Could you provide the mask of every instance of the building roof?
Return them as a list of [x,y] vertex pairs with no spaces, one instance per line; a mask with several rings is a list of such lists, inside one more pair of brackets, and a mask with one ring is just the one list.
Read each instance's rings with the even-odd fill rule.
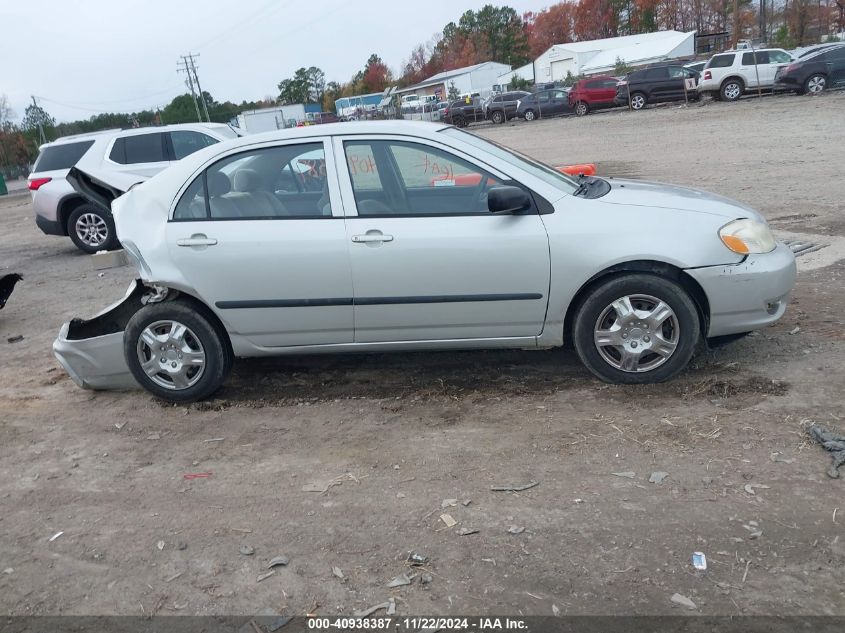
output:
[[[608,38],[558,44],[551,47],[577,53],[616,50],[633,46],[667,46],[674,41],[681,42],[696,32],[684,33],[672,30]],[[676,43],[672,48],[678,45]]]
[[667,36],[648,40],[634,41],[624,46],[604,50],[598,53],[581,66],[581,72],[594,72],[609,69],[615,67],[617,58],[628,64],[634,65],[667,59],[669,55],[686,41],[694,37],[695,32],[684,33],[672,31]]
[[447,80],[470,73],[483,67],[492,64],[493,64],[511,69],[509,65],[492,61],[488,61],[473,65],[456,69],[441,72],[430,77],[417,84],[395,91],[398,93],[410,92],[411,91],[440,83],[444,83]]

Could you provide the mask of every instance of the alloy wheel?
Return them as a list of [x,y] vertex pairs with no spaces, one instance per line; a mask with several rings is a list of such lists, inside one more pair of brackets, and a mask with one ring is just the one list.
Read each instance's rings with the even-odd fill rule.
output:
[[525,120],[529,121],[533,121],[535,119],[535,115],[533,111],[528,109],[525,113]]
[[152,323],[141,332],[136,345],[136,352],[140,366],[149,379],[162,388],[176,391],[187,389],[199,381],[205,369],[206,359],[205,350],[194,332],[182,323],[174,320],[161,320]]
[[825,89],[826,85],[826,80],[823,76],[819,75],[814,75],[808,80],[807,85],[807,91],[812,94],[816,94],[821,92]]
[[634,110],[638,110],[643,108],[645,104],[645,98],[641,95],[635,95],[631,97],[631,106]]
[[637,294],[621,296],[603,309],[594,325],[594,341],[601,358],[613,368],[627,372],[637,373],[650,371],[662,365],[670,359],[677,349],[681,337],[678,317],[669,305],[658,298],[648,295]]
[[739,84],[733,82],[726,85],[724,90],[724,94],[726,98],[730,100],[734,100],[738,99],[741,95],[741,89]]
[[104,219],[100,216],[94,213],[83,213],[77,220],[74,227],[76,234],[81,242],[92,247],[98,247],[105,243],[108,237],[108,227]]

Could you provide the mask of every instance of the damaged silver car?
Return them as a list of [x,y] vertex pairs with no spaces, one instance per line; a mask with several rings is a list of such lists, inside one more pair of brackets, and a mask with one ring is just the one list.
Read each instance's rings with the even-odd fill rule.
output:
[[160,398],[180,403],[206,398],[223,384],[235,357],[400,350],[508,348],[541,349],[571,344],[587,368],[604,381],[633,384],[665,381],[684,369],[701,340],[745,333],[769,325],[783,315],[796,274],[793,253],[775,241],[763,217],[745,205],[711,194],[669,185],[595,177],[572,178],[530,158],[449,125],[397,121],[312,126],[227,141],[199,151],[140,185],[78,165],[68,178],[90,201],[112,211],[120,242],[140,273],[124,300],[90,320],[65,323],[54,346],[56,356],[78,384],[92,388],[122,387],[135,382]]

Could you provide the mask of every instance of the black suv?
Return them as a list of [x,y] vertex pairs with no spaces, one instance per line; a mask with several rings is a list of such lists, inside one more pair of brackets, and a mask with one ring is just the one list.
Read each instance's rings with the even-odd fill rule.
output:
[[517,104],[519,100],[529,95],[527,91],[512,91],[492,96],[484,105],[486,118],[497,124],[501,124],[516,116],[517,110]]
[[814,94],[827,89],[845,87],[845,44],[829,47],[778,69],[775,78],[774,90],[790,90],[800,94],[807,93]]
[[661,65],[633,71],[624,79],[617,84],[615,101],[619,105],[627,105],[630,98],[630,107],[635,110],[641,110],[646,104],[653,103],[688,100],[698,100],[698,94],[694,86],[685,90],[685,80],[693,78],[697,86],[700,73],[679,65]]
[[477,96],[473,96],[469,100],[463,99],[451,101],[448,106],[440,110],[442,120],[457,127],[465,127],[471,123],[483,121],[485,118],[481,98]]

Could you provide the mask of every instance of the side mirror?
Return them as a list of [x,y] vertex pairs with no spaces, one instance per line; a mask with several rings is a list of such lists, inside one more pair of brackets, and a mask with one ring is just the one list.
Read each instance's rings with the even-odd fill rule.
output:
[[492,213],[519,213],[530,209],[532,205],[531,196],[521,188],[513,186],[498,186],[490,189],[487,196],[488,206],[488,210]]

